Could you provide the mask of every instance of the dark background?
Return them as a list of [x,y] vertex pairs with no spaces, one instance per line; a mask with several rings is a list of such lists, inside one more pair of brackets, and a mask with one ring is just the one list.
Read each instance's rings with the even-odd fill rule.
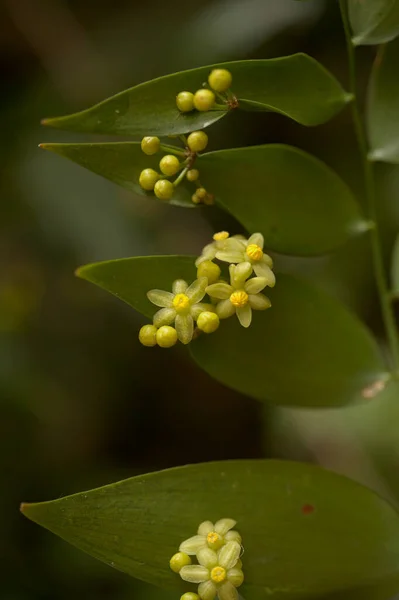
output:
[[[23,518],[18,512],[19,502],[51,499],[141,473],[180,464],[218,459],[271,456],[314,461],[360,480],[394,501],[398,490],[399,443],[396,424],[399,411],[397,398],[384,395],[359,407],[328,412],[271,408],[221,387],[192,364],[183,348],[169,350],[142,348],[136,338],[143,319],[123,303],[74,276],[74,269],[84,263],[137,255],[199,252],[213,231],[200,212],[169,207],[129,193],[67,161],[38,149],[38,142],[94,139],[40,127],[40,118],[80,110],[127,87],[169,72],[224,60],[273,57],[303,51],[315,56],[346,85],[345,46],[336,2],[280,0],[203,0],[199,3],[180,0],[141,2],[130,0],[4,0],[0,5],[0,70],[2,89],[0,100],[0,185],[1,203],[0,240],[0,466],[1,470],[0,527],[1,598],[8,600],[168,598],[172,595],[131,579],[88,557]],[[279,141],[306,148],[337,169],[363,201],[358,159],[350,122],[348,109],[327,125],[309,130],[277,115],[238,113],[210,129],[211,149]],[[380,323],[367,240],[356,240],[331,257],[304,260],[286,259],[287,268],[307,276],[355,310],[380,335]],[[380,208],[387,259],[399,224],[399,167],[378,167]],[[373,48],[358,50],[362,93],[373,56]]]

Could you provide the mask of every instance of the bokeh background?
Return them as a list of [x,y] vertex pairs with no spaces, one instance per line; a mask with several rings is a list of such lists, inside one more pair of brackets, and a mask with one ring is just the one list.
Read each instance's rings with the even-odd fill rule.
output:
[[[125,88],[163,74],[224,60],[273,57],[303,51],[315,56],[346,85],[346,57],[337,5],[334,0],[203,0],[199,3],[181,0],[1,0],[0,5],[0,69],[2,88],[0,99],[0,183],[1,205],[0,238],[0,462],[2,489],[0,495],[0,546],[1,598],[8,600],[109,599],[172,599],[172,595],[136,581],[92,559],[24,519],[17,510],[20,502],[55,498],[145,472],[180,464],[218,459],[271,456],[316,462],[365,483],[396,503],[399,489],[398,397],[392,393],[365,400],[364,405],[340,410],[307,411],[267,407],[218,385],[196,367],[182,348],[169,351],[141,347],[136,336],[143,319],[127,306],[93,286],[74,277],[74,269],[84,263],[137,255],[199,252],[213,231],[202,212],[165,206],[127,192],[65,160],[38,150],[38,143],[94,139],[40,127],[40,118],[80,110]],[[210,131],[211,149],[280,141],[312,151],[337,170],[363,200],[361,175],[348,109],[327,125],[308,130],[278,115],[239,113],[214,125]],[[304,275],[348,305],[380,336],[381,328],[367,239],[357,239],[332,256],[305,260],[276,257],[281,268]],[[381,221],[387,262],[399,223],[399,167],[378,166]],[[373,55],[373,49],[359,49],[359,86],[363,95]]]

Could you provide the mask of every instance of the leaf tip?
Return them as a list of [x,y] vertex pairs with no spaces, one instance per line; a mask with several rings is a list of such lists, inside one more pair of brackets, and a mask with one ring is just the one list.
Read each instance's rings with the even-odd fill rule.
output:
[[349,103],[353,101],[355,96],[354,95],[353,93],[345,93],[345,103]]
[[21,501],[19,509],[21,513],[25,515],[23,516],[29,516],[27,515],[29,508],[31,505],[30,503],[22,502]]

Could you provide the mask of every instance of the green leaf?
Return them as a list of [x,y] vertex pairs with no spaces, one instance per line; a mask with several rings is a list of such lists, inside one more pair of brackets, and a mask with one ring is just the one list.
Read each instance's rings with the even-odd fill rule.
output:
[[[73,161],[91,171],[102,176],[127,189],[136,193],[156,199],[154,193],[143,190],[139,184],[140,172],[146,168],[152,168],[159,172],[159,160],[165,152],[150,156],[145,155],[141,149],[140,143],[134,142],[121,142],[119,143],[53,144],[40,144],[41,148],[48,150]],[[177,188],[172,198],[165,203],[192,208],[196,206],[190,198],[196,189],[185,180]]]
[[274,111],[285,115],[304,125],[317,125],[331,119],[351,97],[344,92],[337,80],[316,61],[304,53],[275,59],[239,61],[207,66],[166,76],[144,83],[122,92],[82,112],[64,117],[45,119],[44,124],[64,129],[84,132],[129,135],[157,135],[161,136],[181,134],[208,126],[226,115],[227,111],[214,110],[200,113],[196,111],[189,114],[181,114],[176,107],[175,98],[179,92],[185,90],[195,92],[207,78],[212,68],[221,66],[230,70],[233,76],[233,91],[240,101],[241,108],[248,110],[259,110]]
[[391,40],[398,36],[399,32],[399,0],[348,0],[349,16],[353,32],[353,43],[356,45],[371,45],[383,43]]
[[130,305],[138,311],[151,318],[158,309],[147,299],[146,292],[152,289],[162,289],[170,292],[173,281],[177,279],[185,279],[190,283],[196,278],[195,257],[185,256],[154,256],[150,257],[138,257],[113,260],[86,265],[77,270],[76,275],[104,289]]
[[[193,357],[203,369],[216,379],[228,386],[260,400],[285,405],[312,406],[338,406],[362,397],[362,391],[379,380],[387,377],[376,342],[361,322],[338,302],[311,285],[289,275],[278,274],[276,288],[267,292],[272,301],[272,308],[265,312],[254,314],[254,322],[248,330],[240,327],[235,317],[222,322],[219,331],[209,336],[204,335],[190,345]],[[196,278],[195,258],[186,256],[159,256],[122,259],[86,265],[77,271],[78,276],[95,284],[118,297],[151,319],[157,308],[148,301],[146,294],[150,289],[170,290],[174,279],[182,278],[190,282]]]
[[369,87],[367,113],[367,122],[370,147],[370,158],[373,160],[399,164],[399,79],[398,75],[399,69],[399,39],[380,48],[373,66]]
[[234,216],[251,233],[259,231],[264,234],[267,248],[284,254],[303,255],[314,255],[326,253],[345,243],[349,238],[368,228],[361,214],[360,209],[347,186],[336,173],[319,160],[300,150],[289,146],[269,145],[218,151],[203,155],[197,162],[201,175],[201,181],[210,193],[215,194],[217,202]]
[[202,336],[190,345],[191,353],[198,365],[217,380],[229,387],[262,401],[270,401],[275,404],[298,406],[338,406],[362,399],[364,390],[379,380],[387,378],[379,349],[376,342],[364,325],[340,303],[312,285],[286,274],[277,274],[276,288],[264,291],[271,299],[272,307],[262,314],[254,311],[253,322],[248,330],[242,328],[235,317],[222,322],[218,331],[210,336]]
[[247,600],[262,600],[271,595],[276,599],[299,600],[306,598],[342,597],[360,600],[386,600],[399,590],[399,515],[388,503],[368,489],[346,478],[311,465],[275,460],[241,460],[192,465],[140,476],[90,491],[39,504],[23,504],[21,508],[25,516],[109,565],[136,577],[161,587],[175,589],[177,595],[183,591],[196,590],[195,585],[185,583],[169,569],[169,559],[176,552],[181,541],[194,534],[200,522],[227,517],[237,519],[237,529],[243,537],[244,554],[242,558],[245,582],[238,592]]

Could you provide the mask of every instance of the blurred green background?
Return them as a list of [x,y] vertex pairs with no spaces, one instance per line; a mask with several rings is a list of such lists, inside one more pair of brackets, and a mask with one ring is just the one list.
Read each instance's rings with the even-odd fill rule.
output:
[[[94,139],[40,127],[40,118],[80,110],[127,87],[169,72],[224,60],[272,57],[302,51],[315,56],[346,85],[346,58],[337,5],[333,0],[203,0],[200,4],[183,0],[140,2],[128,0],[3,0],[0,4],[0,68],[3,91],[0,100],[1,152],[0,291],[0,460],[1,472],[0,517],[1,597],[7,600],[167,598],[173,595],[134,581],[89,557],[24,519],[18,512],[19,502],[51,499],[141,473],[180,464],[218,459],[271,456],[316,462],[365,483],[395,502],[398,492],[399,443],[396,424],[399,411],[396,388],[349,410],[314,411],[271,408],[221,387],[192,364],[183,348],[170,351],[142,348],[136,338],[143,319],[123,303],[74,276],[74,269],[84,263],[136,255],[200,252],[213,230],[200,211],[178,209],[129,193],[65,160],[37,149],[38,143]],[[330,123],[315,129],[306,129],[276,114],[238,113],[210,129],[210,149],[282,141],[317,154],[341,174],[362,199],[361,177],[348,109]],[[380,335],[381,329],[367,239],[357,239],[333,256],[304,260],[276,257],[280,268],[306,276],[349,305]],[[380,208],[387,262],[399,223],[399,167],[378,167]],[[364,90],[374,50],[360,48],[360,88]],[[214,227],[226,229],[226,222],[218,213]]]

